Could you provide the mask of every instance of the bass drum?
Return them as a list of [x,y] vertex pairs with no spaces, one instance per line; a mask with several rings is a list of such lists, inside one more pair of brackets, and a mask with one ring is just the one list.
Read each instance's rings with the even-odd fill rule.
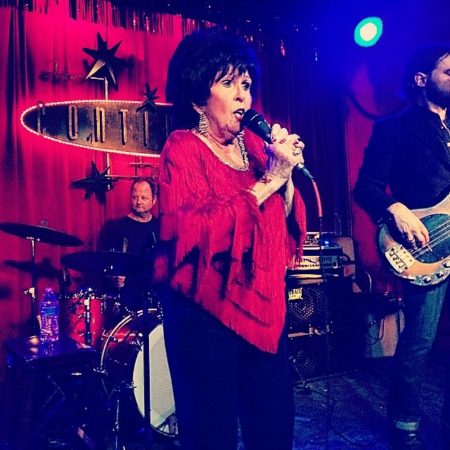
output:
[[[130,417],[137,416],[144,417],[144,389],[143,356],[144,322],[143,311],[139,311],[126,317],[115,326],[107,336],[102,347],[100,369],[105,375],[103,383],[107,394],[111,398],[119,394],[121,412],[120,421],[131,422]],[[149,309],[149,326],[150,332],[148,336],[149,342],[150,364],[150,424],[153,429],[165,436],[174,437],[178,435],[172,384],[168,366],[163,333],[163,326],[159,318],[157,309]],[[129,408],[129,403],[138,414],[134,414]],[[124,422],[119,427],[123,428]]]

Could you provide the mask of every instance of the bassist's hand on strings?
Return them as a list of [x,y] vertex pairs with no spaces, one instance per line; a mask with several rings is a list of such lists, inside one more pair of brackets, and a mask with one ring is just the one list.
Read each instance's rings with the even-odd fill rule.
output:
[[414,247],[423,247],[429,243],[429,234],[427,229],[417,216],[408,208],[404,204],[397,202],[388,207],[387,209],[392,215],[397,228],[409,246]]

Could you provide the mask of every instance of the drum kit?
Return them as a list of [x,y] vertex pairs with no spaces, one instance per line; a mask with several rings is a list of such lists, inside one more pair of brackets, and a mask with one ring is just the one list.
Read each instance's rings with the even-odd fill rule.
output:
[[[166,355],[163,332],[163,318],[159,303],[153,294],[148,294],[148,300],[141,310],[117,314],[117,311],[124,311],[120,306],[120,298],[99,293],[91,288],[87,288],[74,293],[61,293],[60,298],[60,331],[79,343],[91,346],[97,350],[99,354],[97,367],[92,370],[100,376],[104,392],[111,404],[114,423],[112,431],[118,448],[119,434],[123,413],[119,414],[119,410],[126,406],[127,416],[132,407],[151,428],[164,436],[174,438],[178,435],[172,386]],[[133,275],[141,273],[148,265],[145,257],[137,254],[108,251],[82,251],[64,255],[61,259],[62,266],[85,274],[106,275]],[[30,225],[17,223],[0,223],[0,230],[13,235],[29,240],[31,244],[31,286],[26,292],[32,298],[32,318],[37,316],[36,286],[37,282],[36,263],[36,249],[39,242],[55,245],[71,247],[82,245],[82,240],[64,232],[43,226]],[[36,334],[38,330],[32,325],[32,333]]]

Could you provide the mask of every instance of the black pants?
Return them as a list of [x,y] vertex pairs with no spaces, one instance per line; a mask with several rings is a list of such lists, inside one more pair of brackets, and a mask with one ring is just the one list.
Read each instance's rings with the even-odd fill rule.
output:
[[293,393],[287,346],[287,338],[283,338],[277,355],[262,352],[245,341],[191,301],[171,292],[164,302],[164,326],[165,342],[172,379],[181,446],[183,450],[236,450],[238,439],[238,417],[241,426],[242,438],[246,450],[292,450],[294,415]]

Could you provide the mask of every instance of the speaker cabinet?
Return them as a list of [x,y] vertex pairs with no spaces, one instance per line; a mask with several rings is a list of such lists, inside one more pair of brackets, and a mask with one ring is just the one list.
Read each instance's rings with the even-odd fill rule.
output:
[[354,368],[362,353],[362,345],[363,339],[357,311],[352,293],[351,279],[343,277],[320,278],[314,279],[294,278],[288,276],[287,281],[288,321],[288,333],[290,341],[290,355],[295,378],[301,380],[320,377],[333,373],[345,371]]
[[349,371],[357,367],[358,358],[354,351],[355,343],[349,331],[342,330],[337,332],[329,332],[322,335],[312,335],[291,337],[289,342],[290,348],[290,357],[294,378],[294,380],[299,381],[321,378],[333,374]]
[[328,308],[327,287],[325,283],[321,280],[316,280],[312,283],[307,280],[289,280],[287,287],[288,309],[288,328],[290,336],[300,336],[306,334],[314,334],[314,329],[316,328],[324,331],[328,326],[331,319]]
[[287,276],[288,328],[289,335],[294,336],[306,334],[321,334],[327,331],[346,328],[352,325],[356,311],[352,304],[354,299],[351,289],[351,280],[343,277],[336,277],[312,279],[306,279]]

